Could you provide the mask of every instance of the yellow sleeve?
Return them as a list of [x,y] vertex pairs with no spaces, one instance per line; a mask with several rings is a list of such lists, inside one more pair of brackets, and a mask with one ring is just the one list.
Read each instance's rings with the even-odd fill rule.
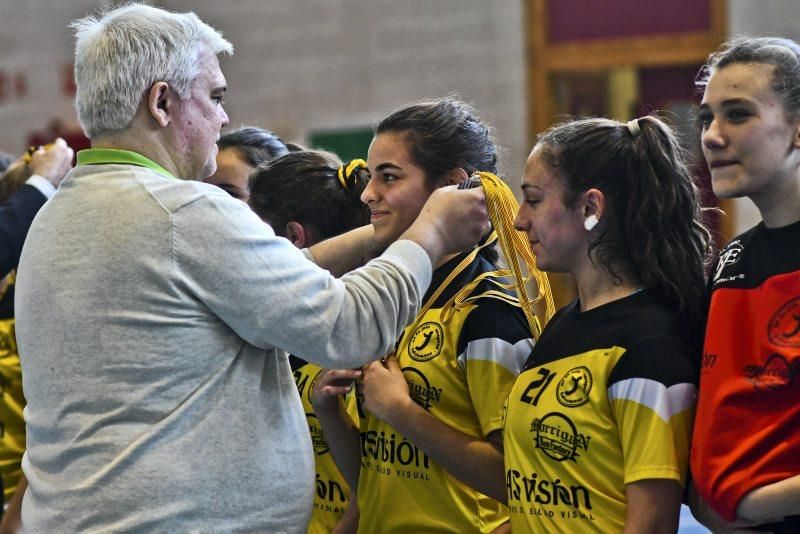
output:
[[504,302],[492,299],[484,299],[470,314],[463,325],[459,343],[460,353],[458,357],[459,364],[465,369],[467,383],[473,406],[484,435],[502,428],[504,405],[515,380],[532,349],[533,342],[521,309]]

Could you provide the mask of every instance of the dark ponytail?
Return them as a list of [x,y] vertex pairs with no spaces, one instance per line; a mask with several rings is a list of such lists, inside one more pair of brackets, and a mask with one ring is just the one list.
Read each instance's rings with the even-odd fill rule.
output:
[[706,288],[705,267],[710,258],[710,234],[704,225],[698,192],[687,164],[687,157],[669,126],[655,116],[646,116],[626,124],[604,119],[587,119],[568,122],[552,128],[539,136],[538,143],[544,161],[564,182],[567,190],[565,204],[572,207],[582,192],[594,187],[603,192],[607,200],[606,226],[588,250],[618,281],[622,273],[633,275],[650,291],[683,317],[692,335],[702,328]]
[[286,224],[292,220],[313,227],[315,240],[323,240],[369,223],[369,209],[359,198],[369,179],[367,170],[356,166],[340,181],[338,172],[343,162],[332,153],[308,150],[288,153],[260,167],[250,177],[251,192],[249,203],[254,212],[271,225],[277,236],[285,236]]

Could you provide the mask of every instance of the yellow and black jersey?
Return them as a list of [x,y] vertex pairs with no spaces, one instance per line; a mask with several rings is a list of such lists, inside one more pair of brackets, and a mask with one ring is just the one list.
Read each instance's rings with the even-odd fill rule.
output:
[[22,377],[15,336],[15,324],[13,310],[14,286],[14,277],[13,273],[0,282],[3,294],[0,304],[0,474],[2,482],[2,493],[5,503],[13,496],[21,474],[21,461],[25,448],[26,438],[23,411],[25,404],[22,388]]
[[[427,310],[406,329],[396,349],[396,356],[409,386],[411,396],[417,403],[447,425],[474,437],[484,437],[493,431],[501,429],[504,402],[510,388],[532,346],[529,329],[521,309],[503,300],[480,298],[457,308],[448,322],[442,319],[441,308],[460,289],[483,273],[496,270],[489,262],[479,256],[460,270]],[[387,424],[363,410],[359,410],[362,460],[358,491],[360,517],[359,532],[371,533],[382,532],[490,532],[508,517],[506,508],[453,478],[414,444]],[[435,270],[431,288],[424,301],[429,300],[467,256],[462,254]],[[483,281],[475,288],[474,295],[496,287],[489,281]]]
[[683,341],[676,317],[644,290],[630,296],[581,313],[576,301],[558,312],[545,329],[513,387],[507,403],[504,440],[507,490],[513,531],[524,532],[621,532],[624,527],[627,503],[625,485],[643,479],[672,479],[685,484],[692,419],[696,400],[699,358]]
[[[336,466],[320,423],[314,412],[311,402],[311,395],[315,383],[323,368],[290,355],[290,363],[306,416],[313,445],[316,475],[314,500],[311,518],[307,530],[308,534],[329,534],[343,516],[349,504],[350,489],[344,478]],[[354,403],[351,417],[356,420]]]

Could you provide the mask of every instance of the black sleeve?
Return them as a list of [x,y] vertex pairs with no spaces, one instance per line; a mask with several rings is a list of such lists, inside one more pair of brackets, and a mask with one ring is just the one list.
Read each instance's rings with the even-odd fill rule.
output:
[[24,241],[31,224],[38,210],[43,206],[47,199],[36,187],[25,184],[4,203],[0,205],[0,278],[4,276],[18,265]]
[[697,384],[699,379],[699,371],[694,362],[698,357],[686,344],[670,336],[655,336],[640,341],[626,351],[616,364],[609,375],[608,382],[609,387],[624,380],[634,378],[647,379],[659,382],[668,388],[673,385],[683,383]]

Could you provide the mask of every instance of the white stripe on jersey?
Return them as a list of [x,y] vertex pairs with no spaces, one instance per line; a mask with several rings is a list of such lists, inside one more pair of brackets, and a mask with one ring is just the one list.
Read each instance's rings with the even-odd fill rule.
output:
[[490,361],[499,364],[515,375],[519,374],[533,347],[534,341],[530,338],[523,339],[514,344],[498,338],[483,338],[469,342],[465,348],[464,352],[458,356],[458,362],[461,367],[465,368],[467,360],[474,361]]
[[641,378],[630,378],[616,383],[609,388],[608,393],[609,401],[617,399],[634,401],[650,408],[665,422],[669,422],[671,417],[696,404],[697,394],[697,388],[695,384],[687,383],[674,384],[668,388],[663,384],[657,381]]

